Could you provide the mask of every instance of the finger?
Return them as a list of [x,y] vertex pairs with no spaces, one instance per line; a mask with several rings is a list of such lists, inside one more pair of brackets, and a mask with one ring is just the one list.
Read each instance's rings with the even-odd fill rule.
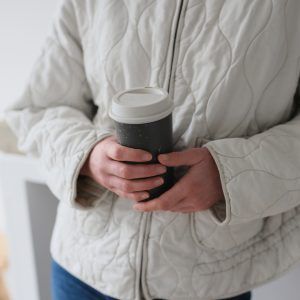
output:
[[173,207],[185,197],[185,190],[183,187],[183,182],[181,179],[180,181],[176,183],[173,187],[161,195],[161,196],[150,201],[141,203],[135,204],[133,208],[140,211],[144,211],[146,212],[151,211],[164,210],[168,210]]
[[135,201],[139,201],[147,199],[150,196],[148,192],[139,192],[129,193],[123,192],[114,188],[110,189],[119,196],[123,198]]
[[150,190],[163,184],[164,181],[162,177],[158,176],[151,178],[143,179],[129,180],[117,177],[118,176],[110,176],[107,180],[109,185],[123,192],[128,193],[140,191],[145,191]]
[[203,152],[201,148],[193,148],[185,150],[176,152],[171,152],[166,154],[162,154],[158,155],[158,159],[161,164],[168,166],[172,166],[193,165],[200,162],[203,158],[202,152]]
[[124,161],[141,162],[150,161],[152,158],[152,154],[146,151],[139,149],[130,148],[119,144],[114,142],[113,147],[109,147],[106,152],[107,156],[114,160],[119,161]]
[[162,174],[163,174],[167,171],[167,167],[160,165],[162,164],[141,164],[133,165],[125,163],[112,160],[110,160],[110,161],[107,165],[106,171],[111,174],[117,176],[121,178],[130,179],[134,179],[150,177],[155,176]]

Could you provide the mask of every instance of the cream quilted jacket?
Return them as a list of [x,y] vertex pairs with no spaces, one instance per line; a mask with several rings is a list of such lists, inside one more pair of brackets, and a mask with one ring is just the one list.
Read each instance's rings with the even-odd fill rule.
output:
[[[122,300],[132,300],[162,298],[174,300],[219,299],[238,294],[279,276],[300,260],[300,122],[299,99],[296,92],[300,68],[300,0],[63,0],[38,60],[21,96],[7,111],[7,121],[18,137],[20,149],[33,156],[40,158],[46,170],[47,184],[60,201],[51,247],[52,256],[71,273],[103,293]],[[112,96],[120,90],[136,86],[158,86],[167,89],[174,101],[174,149],[178,151],[190,147],[207,147],[216,161],[220,174],[226,201],[207,211],[187,214],[168,212],[141,213],[132,210],[132,201],[120,197],[78,173],[91,148],[104,137],[114,134],[113,124],[108,114]],[[185,173],[179,167],[176,171],[177,179]]]

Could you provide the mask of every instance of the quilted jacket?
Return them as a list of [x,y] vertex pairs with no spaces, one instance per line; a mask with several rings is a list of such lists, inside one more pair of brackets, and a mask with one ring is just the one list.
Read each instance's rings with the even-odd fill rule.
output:
[[[300,68],[300,0],[291,0],[63,0],[57,12],[43,48],[21,95],[7,110],[6,119],[18,137],[20,150],[39,158],[45,168],[48,186],[60,201],[50,251],[55,259],[72,274],[103,293],[122,300],[156,299],[187,300],[224,298],[241,293],[281,275],[300,260],[300,100],[297,90]],[[113,95],[121,90],[138,86],[157,86],[167,89],[174,102],[174,150],[179,151],[191,147],[208,147],[219,169],[225,200],[208,210],[186,214],[159,211],[148,214],[132,210],[132,201],[120,197],[78,173],[93,146],[104,138],[115,133],[113,123],[108,114]],[[176,168],[175,173],[177,179],[184,175],[184,169]]]

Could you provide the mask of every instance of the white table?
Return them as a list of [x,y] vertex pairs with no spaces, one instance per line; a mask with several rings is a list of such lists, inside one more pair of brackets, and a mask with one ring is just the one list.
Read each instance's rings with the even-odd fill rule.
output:
[[[49,277],[49,264],[50,260],[49,249],[49,242],[54,220],[57,203],[57,201],[45,185],[44,180],[43,171],[40,167],[38,161],[17,155],[3,154],[0,153],[0,190],[4,204],[7,221],[7,229],[9,237],[10,255],[10,270],[8,275],[9,285],[13,291],[13,300],[50,300]],[[296,300],[300,299],[300,268],[297,268],[282,278],[257,289],[254,292],[253,300],[280,300],[285,299],[292,300]]]

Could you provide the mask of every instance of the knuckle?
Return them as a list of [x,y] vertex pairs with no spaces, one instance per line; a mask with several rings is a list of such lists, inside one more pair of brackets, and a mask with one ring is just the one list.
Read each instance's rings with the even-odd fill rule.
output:
[[113,148],[112,153],[114,159],[118,160],[122,159],[122,149],[118,146],[117,146]]
[[132,186],[128,181],[124,181],[121,185],[123,191],[128,192],[132,190]]
[[127,166],[125,165],[124,165],[120,167],[119,170],[119,175],[124,178],[128,178],[130,173]]

